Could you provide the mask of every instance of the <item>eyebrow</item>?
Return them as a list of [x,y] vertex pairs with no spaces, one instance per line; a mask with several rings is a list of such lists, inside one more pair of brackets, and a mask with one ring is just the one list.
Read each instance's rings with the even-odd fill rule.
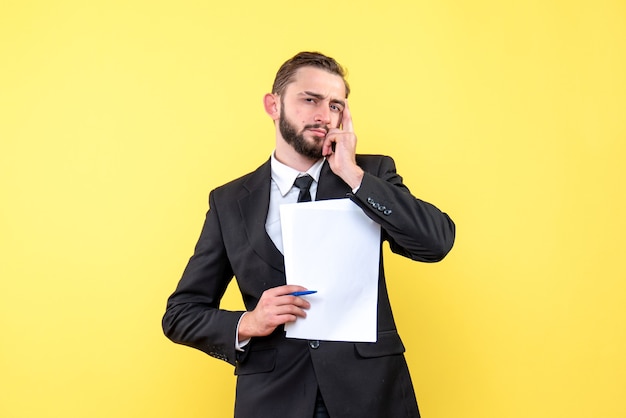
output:
[[[306,95],[319,99],[324,99],[327,97],[321,94],[309,91],[305,91],[300,94],[302,95]],[[335,104],[339,104],[344,107],[345,107],[345,101],[338,99],[331,99],[330,102]]]

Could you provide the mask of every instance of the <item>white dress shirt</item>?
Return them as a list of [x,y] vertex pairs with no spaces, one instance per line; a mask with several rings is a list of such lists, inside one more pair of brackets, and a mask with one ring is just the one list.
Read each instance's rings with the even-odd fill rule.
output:
[[282,233],[280,219],[280,205],[290,203],[296,203],[298,198],[299,190],[294,184],[296,178],[308,174],[314,179],[310,187],[311,201],[315,200],[319,178],[324,161],[323,158],[319,160],[308,170],[303,173],[283,164],[276,159],[273,152],[271,159],[271,183],[269,208],[265,226],[267,233],[279,251],[283,253]]

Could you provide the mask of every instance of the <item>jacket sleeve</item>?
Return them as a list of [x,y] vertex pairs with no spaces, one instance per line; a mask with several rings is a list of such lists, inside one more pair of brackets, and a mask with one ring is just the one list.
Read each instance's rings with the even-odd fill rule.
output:
[[442,260],[452,248],[455,237],[455,226],[450,217],[431,204],[414,197],[403,183],[401,176],[397,174],[395,164],[391,157],[383,156],[374,167],[367,165],[366,171],[360,187],[350,198],[363,209],[370,218],[382,226],[383,232],[383,238],[389,241],[391,250],[396,253],[417,261],[428,262],[436,262]]
[[199,240],[176,289],[168,300],[166,310],[162,320],[162,325],[165,335],[174,342],[196,348],[212,356],[235,365],[236,360],[235,340],[237,324],[243,312],[219,310],[220,301],[234,275],[226,254],[217,208],[214,204],[213,191],[209,197],[209,210]]

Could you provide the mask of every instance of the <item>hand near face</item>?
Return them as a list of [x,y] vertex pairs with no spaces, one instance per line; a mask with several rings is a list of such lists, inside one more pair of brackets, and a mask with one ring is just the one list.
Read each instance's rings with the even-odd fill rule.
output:
[[342,115],[341,128],[331,128],[325,138],[322,148],[322,153],[327,159],[333,172],[339,176],[352,188],[358,187],[363,177],[363,170],[357,166],[355,157],[357,137],[354,132],[353,123],[347,100]]

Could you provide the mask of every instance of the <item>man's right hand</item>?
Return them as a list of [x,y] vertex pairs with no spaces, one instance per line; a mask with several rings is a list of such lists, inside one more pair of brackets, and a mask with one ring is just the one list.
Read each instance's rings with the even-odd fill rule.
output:
[[280,325],[290,322],[296,321],[298,317],[305,318],[306,314],[305,310],[310,308],[310,303],[302,297],[289,295],[293,292],[307,290],[306,288],[296,285],[284,285],[266,290],[262,295],[255,309],[247,313],[241,318],[238,334],[239,341],[243,341],[253,337],[266,336],[270,334]]

